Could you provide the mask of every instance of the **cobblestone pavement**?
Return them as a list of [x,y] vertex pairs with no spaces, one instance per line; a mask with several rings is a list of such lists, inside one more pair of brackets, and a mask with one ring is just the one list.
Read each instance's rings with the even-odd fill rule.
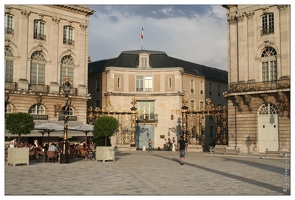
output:
[[[104,162],[100,161],[76,159],[74,162],[67,164],[35,162],[30,162],[30,166],[21,165],[14,166],[5,164],[5,184],[4,193],[9,196],[14,195],[122,195],[236,195],[290,195],[290,164],[289,159],[276,157],[270,158],[261,158],[257,155],[219,155],[215,154],[187,152],[184,165],[180,165],[178,160],[179,156],[178,152],[164,151],[154,151],[151,153],[140,151],[134,152],[116,152],[116,162],[108,161]],[[284,174],[287,167],[286,175]]]

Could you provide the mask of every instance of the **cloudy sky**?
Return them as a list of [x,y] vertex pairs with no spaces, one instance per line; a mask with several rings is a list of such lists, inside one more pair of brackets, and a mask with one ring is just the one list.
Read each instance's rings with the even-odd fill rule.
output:
[[[195,63],[202,64],[211,67],[227,70],[227,28],[226,9],[219,4],[196,4],[192,5],[186,4],[174,5],[163,4],[159,5],[155,4],[138,5],[126,4],[122,5],[116,4],[107,5],[103,4],[88,4],[90,8],[96,11],[90,18],[89,31],[89,55],[93,61],[117,57],[122,51],[131,50],[138,50],[142,48],[150,50],[163,51],[169,56]],[[143,27],[144,39],[140,38]]]

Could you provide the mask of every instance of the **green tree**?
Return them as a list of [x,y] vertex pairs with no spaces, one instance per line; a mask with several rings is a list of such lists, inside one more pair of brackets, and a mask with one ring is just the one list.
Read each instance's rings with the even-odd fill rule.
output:
[[30,114],[26,113],[19,112],[17,113],[11,113],[6,116],[5,123],[5,127],[11,134],[18,135],[18,143],[20,140],[20,136],[30,134],[30,132],[34,129],[35,125],[33,118]]
[[103,145],[107,146],[107,139],[115,134],[115,132],[118,128],[119,122],[118,124],[118,120],[111,116],[103,116],[98,118],[97,118],[95,122],[94,121],[93,132],[93,137],[94,135],[96,145],[99,146],[99,144],[98,140],[102,138],[106,139],[105,140],[105,144]]

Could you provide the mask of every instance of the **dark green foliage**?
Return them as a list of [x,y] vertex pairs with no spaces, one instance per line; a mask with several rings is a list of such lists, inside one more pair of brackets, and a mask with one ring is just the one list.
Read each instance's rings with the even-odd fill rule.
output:
[[111,116],[104,116],[97,118],[95,122],[94,121],[93,132],[93,137],[94,135],[96,145],[99,146],[98,144],[99,144],[98,140],[102,139],[100,138],[105,138],[105,146],[107,146],[107,138],[108,138],[114,135],[116,130],[118,129],[118,124],[119,126],[118,120]]
[[[18,135],[18,137],[22,136],[20,135],[25,135],[30,134],[30,132],[34,129],[35,125],[33,118],[30,114],[18,112],[19,113],[11,113],[6,116],[5,123],[5,127],[11,134]],[[19,142],[19,138],[18,139]]]

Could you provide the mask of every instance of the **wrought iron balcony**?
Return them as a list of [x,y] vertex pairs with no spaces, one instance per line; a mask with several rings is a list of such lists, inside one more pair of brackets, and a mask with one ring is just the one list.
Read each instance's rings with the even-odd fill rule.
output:
[[42,40],[46,41],[46,35],[42,34],[40,34],[34,33],[34,37],[33,35],[34,39]]
[[63,40],[63,44],[71,45],[74,46],[75,42],[74,40],[64,38]]
[[281,89],[286,89],[290,88],[290,79],[287,79],[283,80],[274,81],[264,82],[254,82],[248,83],[250,82],[244,83],[231,83],[229,87],[229,92],[232,93],[239,92],[258,91],[272,90]]
[[5,28],[5,34],[12,34],[13,36],[14,32],[14,29],[10,28]]
[[158,120],[158,114],[140,114],[142,115],[138,115],[138,120],[136,121],[141,122],[156,122],[157,124]]

